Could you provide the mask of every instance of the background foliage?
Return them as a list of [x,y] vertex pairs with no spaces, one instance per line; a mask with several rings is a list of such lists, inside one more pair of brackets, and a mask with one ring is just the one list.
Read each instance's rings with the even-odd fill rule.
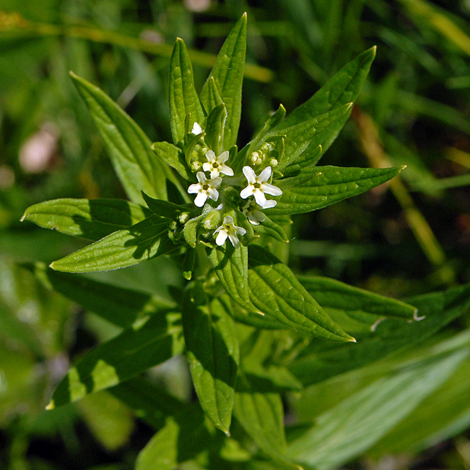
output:
[[[296,0],[208,2],[204,1],[56,0],[0,0],[0,467],[11,469],[131,469],[137,454],[166,419],[163,413],[140,421],[119,399],[140,385],[136,381],[112,394],[103,391],[49,413],[43,412],[54,387],[72,362],[101,341],[112,337],[120,330],[49,289],[17,263],[39,260],[51,262],[82,246],[79,241],[19,221],[27,205],[59,197],[124,197],[97,131],[68,74],[70,70],[96,84],[127,110],[153,141],[170,140],[167,93],[169,56],[176,37],[182,37],[190,49],[198,90],[203,84],[215,54],[236,19],[246,10],[249,16],[248,54],[240,138],[244,143],[281,102],[289,112],[310,96],[343,65],[367,48],[378,45],[376,60],[351,118],[321,163],[344,166],[409,166],[400,179],[363,195],[294,219],[290,266],[299,273],[320,274],[399,299],[469,283],[470,198],[468,192],[470,157],[469,91],[470,87],[470,5],[466,1]],[[467,297],[460,293],[435,298],[436,304],[447,305],[448,321],[453,320],[452,309],[466,312],[421,346],[329,380],[332,364],[318,364],[318,384],[303,382],[310,386],[304,395],[289,394],[286,417],[298,426],[291,432],[291,452],[326,470],[355,458],[364,468],[374,468],[391,456],[393,466],[470,468],[468,432],[470,387]],[[134,287],[168,300],[168,287],[182,284],[173,262],[163,258],[139,266],[93,277],[119,286]],[[192,396],[185,363],[174,361],[151,372],[155,399],[161,388],[174,395],[165,406],[173,411]],[[352,438],[338,450],[330,427],[320,425],[337,417],[336,429],[350,436],[367,436],[385,417],[391,419],[380,438],[357,446]],[[243,462],[243,450],[230,441],[224,450],[227,460]],[[170,435],[187,418],[167,411],[174,418],[165,428]],[[316,421],[316,434],[302,433],[302,426]],[[396,375],[383,377],[383,370],[396,370]],[[391,405],[386,410],[377,406],[386,400]]]

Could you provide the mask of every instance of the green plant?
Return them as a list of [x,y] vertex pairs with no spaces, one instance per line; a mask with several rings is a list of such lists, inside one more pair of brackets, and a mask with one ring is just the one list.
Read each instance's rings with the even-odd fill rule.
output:
[[[239,151],[236,145],[241,115],[241,96],[246,44],[246,15],[232,29],[199,96],[195,91],[191,64],[183,40],[177,40],[170,62],[170,124],[174,143],[151,143],[135,122],[101,91],[80,77],[71,75],[101,133],[114,166],[130,201],[106,199],[60,199],[37,204],[27,210],[22,219],[94,242],[51,264],[52,270],[39,263],[26,265],[44,284],[81,303],[124,330],[81,358],[56,388],[48,409],[81,399],[92,392],[107,389],[159,430],[136,461],[138,470],[170,468],[190,460],[207,469],[235,465],[245,468],[332,468],[369,447],[450,378],[467,360],[468,333],[439,346],[426,348],[419,357],[395,356],[357,381],[356,389],[347,396],[330,398],[315,425],[299,422],[288,430],[290,443],[287,449],[281,395],[350,372],[429,337],[464,311],[468,304],[468,288],[416,298],[405,303],[363,291],[324,277],[296,277],[287,265],[290,216],[315,210],[364,192],[395,177],[403,168],[370,169],[316,166],[345,123],[374,58],[375,48],[366,51],[348,64],[315,95],[286,118],[282,104],[247,145]],[[188,282],[183,289],[173,288],[170,300],[75,275],[129,267],[162,255],[171,256]],[[139,374],[183,352],[187,356],[199,404],[178,403]],[[308,392],[290,403],[306,421],[317,419],[308,405]],[[371,436],[361,428],[338,439],[339,435],[362,419],[370,426],[381,422],[380,431]],[[386,409],[376,405],[382,400],[388,404]],[[420,378],[428,378],[424,388]]]

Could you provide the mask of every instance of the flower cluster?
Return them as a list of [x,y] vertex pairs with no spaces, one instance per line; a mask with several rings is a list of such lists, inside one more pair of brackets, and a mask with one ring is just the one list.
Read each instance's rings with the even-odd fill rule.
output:
[[[247,184],[243,189],[237,191],[241,199],[249,199],[240,209],[252,225],[258,225],[267,219],[262,210],[276,206],[277,201],[266,198],[266,195],[277,196],[283,195],[281,189],[269,183],[272,175],[272,166],[267,166],[257,175],[252,167],[247,165],[242,168],[243,175],[234,175],[233,169],[226,164],[230,156],[229,151],[224,151],[218,157],[212,149],[204,148],[206,161],[202,165],[203,171],[197,171],[196,176],[198,183],[191,184],[188,189],[188,194],[196,194],[194,202],[197,207],[203,207],[209,199],[216,202],[224,191],[231,187],[237,186],[241,188],[245,179]],[[246,230],[235,225],[233,217],[229,215],[225,215],[223,222],[213,233],[217,245],[222,246],[228,238],[236,248],[239,244],[238,236],[246,235]],[[191,132],[196,135],[204,133],[199,124],[195,123]],[[215,210],[224,211],[226,201],[222,196],[222,202]],[[256,158],[250,158],[250,162],[254,165],[260,164]],[[233,203],[227,209],[233,209]],[[200,168],[200,164],[192,168]],[[204,172],[210,173],[208,178]]]

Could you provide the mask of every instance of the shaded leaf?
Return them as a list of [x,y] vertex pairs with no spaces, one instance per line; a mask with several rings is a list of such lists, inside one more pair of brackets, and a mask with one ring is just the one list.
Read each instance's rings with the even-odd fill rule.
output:
[[212,110],[207,119],[206,131],[206,135],[205,139],[208,145],[215,153],[216,157],[220,154],[224,139],[225,125],[227,117],[227,112],[224,104],[219,104]]
[[183,310],[183,326],[189,363],[195,389],[204,412],[214,425],[228,435],[229,431],[234,400],[234,389],[239,359],[238,344],[233,321],[218,299],[214,299],[207,305],[197,305],[197,301],[194,296],[194,290],[200,290],[201,286],[196,284],[186,292]]
[[181,353],[183,348],[182,333],[180,324],[180,315],[176,313],[169,313],[165,315],[155,315],[143,320],[140,324],[124,330],[121,334],[86,354],[68,373],[61,381],[54,392],[48,410],[77,400],[91,393],[111,387],[171,358],[175,355]]
[[[163,162],[175,169],[181,176],[187,180],[191,178],[192,173],[188,167],[182,151],[177,147],[167,142],[156,142],[151,144],[151,148],[157,157]],[[144,189],[143,191],[147,193]]]

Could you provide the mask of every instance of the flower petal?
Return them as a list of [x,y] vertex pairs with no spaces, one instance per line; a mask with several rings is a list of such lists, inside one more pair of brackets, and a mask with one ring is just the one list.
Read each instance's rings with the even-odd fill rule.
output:
[[266,203],[263,208],[266,209],[268,209],[276,206],[277,205],[277,201],[273,200],[267,200]]
[[233,170],[228,166],[226,165],[220,165],[220,173],[222,173],[228,176],[233,176],[234,174]]
[[254,191],[253,194],[255,198],[257,204],[264,208],[265,205],[267,201],[263,191],[258,189],[259,190]]
[[249,183],[255,183],[257,180],[256,174],[252,168],[248,166],[244,166],[242,170],[245,176]]
[[212,150],[208,150],[210,151],[207,151],[206,156],[207,160],[212,163],[213,162],[215,162],[217,160],[215,154]]
[[[222,246],[225,242],[228,235],[226,231],[222,229],[217,236],[216,240],[216,244],[219,246]],[[215,234],[217,232],[216,230]]]
[[238,247],[240,243],[236,235],[229,233],[228,236],[233,246],[236,248]]
[[275,196],[279,196],[282,195],[282,190],[279,188],[273,185],[267,183],[263,183],[261,186],[261,190],[265,193]]
[[246,199],[250,196],[253,195],[253,187],[250,185],[249,185],[240,192],[240,195],[242,199]]
[[203,186],[207,181],[206,177],[204,173],[204,172],[197,172],[196,176],[200,184],[201,183]]
[[205,193],[206,193],[206,198],[209,197],[213,200],[216,201],[218,200],[219,194],[217,190],[215,188],[209,187]]
[[207,192],[203,191],[200,191],[195,199],[195,201],[194,202],[197,207],[202,207],[205,203],[208,197],[208,196]]
[[194,183],[189,186],[187,192],[190,194],[195,194],[202,190],[202,185],[199,183]]
[[272,170],[270,166],[268,166],[263,170],[257,178],[259,183],[263,183],[269,180]]
[[229,156],[229,151],[225,151],[221,153],[217,159],[217,161],[221,164],[223,164],[228,160]]

